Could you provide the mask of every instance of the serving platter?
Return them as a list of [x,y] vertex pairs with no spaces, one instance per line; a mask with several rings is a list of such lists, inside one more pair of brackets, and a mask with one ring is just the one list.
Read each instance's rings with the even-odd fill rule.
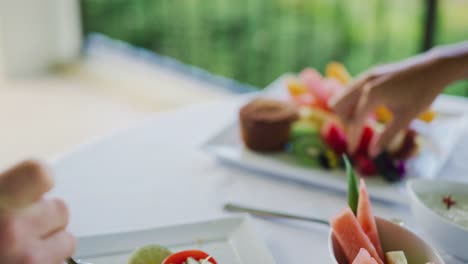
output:
[[76,259],[95,264],[124,264],[128,263],[129,256],[134,250],[145,245],[156,244],[169,248],[173,252],[190,249],[200,249],[210,254],[216,259],[218,263],[229,264],[256,264],[260,263],[269,264],[274,264],[275,262],[271,254],[265,244],[256,234],[250,218],[245,216],[240,216],[236,217],[230,217],[202,222],[179,225],[114,234],[108,234],[82,237],[78,238],[79,245],[77,250]]

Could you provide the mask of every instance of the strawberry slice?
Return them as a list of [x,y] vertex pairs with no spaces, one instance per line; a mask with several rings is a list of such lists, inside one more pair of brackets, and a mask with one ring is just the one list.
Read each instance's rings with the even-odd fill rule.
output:
[[347,144],[346,135],[344,131],[340,125],[335,121],[328,120],[322,127],[321,131],[321,135],[324,141],[335,153],[340,155],[344,153],[346,153],[347,148]]
[[362,176],[372,176],[377,174],[377,169],[373,161],[369,157],[360,155],[354,158],[355,165],[357,169]]
[[372,126],[368,124],[364,126],[361,136],[360,141],[360,142],[357,149],[355,154],[357,155],[364,156],[368,156],[370,144],[375,134],[375,132]]

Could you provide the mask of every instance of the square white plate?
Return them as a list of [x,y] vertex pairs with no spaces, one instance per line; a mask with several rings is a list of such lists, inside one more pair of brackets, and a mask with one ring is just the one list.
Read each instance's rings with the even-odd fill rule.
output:
[[96,264],[124,264],[128,263],[129,256],[134,250],[140,247],[151,244],[158,244],[166,247],[174,252],[187,249],[200,249],[210,254],[221,264],[274,264],[275,262],[271,254],[263,242],[257,237],[249,217],[231,217],[217,220],[151,229],[124,233],[84,237],[78,238],[79,244],[76,259]]
[[[345,192],[347,187],[344,171],[338,170],[329,171],[325,170],[305,167],[296,162],[289,153],[265,154],[254,153],[245,148],[241,140],[238,120],[233,120],[231,124],[211,138],[203,147],[220,159],[229,163],[243,167],[251,170],[263,172],[272,175],[326,187]],[[411,126],[422,135],[423,141],[418,155],[407,162],[407,177],[434,178],[446,161],[466,127],[467,119],[465,114],[447,101],[440,100],[434,107],[440,115],[429,125],[421,121],[414,121]],[[388,183],[381,177],[368,177],[366,181],[372,198],[388,201],[402,203],[408,203],[404,181],[397,183]],[[290,74],[285,74],[265,89],[260,95],[275,98],[283,98],[287,97],[286,80],[295,76]]]

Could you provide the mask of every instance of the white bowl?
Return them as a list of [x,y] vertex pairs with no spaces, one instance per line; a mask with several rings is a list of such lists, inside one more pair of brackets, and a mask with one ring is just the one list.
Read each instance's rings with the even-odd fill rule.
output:
[[419,179],[409,180],[407,186],[409,191],[414,219],[415,223],[422,228],[425,233],[432,241],[436,245],[448,253],[453,255],[466,261],[468,261],[468,229],[454,223],[446,219],[439,215],[423,203],[420,199],[418,195],[424,193],[457,194],[468,194],[468,184],[456,182],[439,181],[435,181]]
[[[378,217],[376,217],[377,226],[382,246],[384,252],[395,251],[404,251],[408,261],[408,263],[420,263],[422,264],[430,262],[437,264],[443,264],[445,263],[436,250],[412,232],[400,225]],[[330,231],[329,240],[329,249],[332,260],[334,264],[343,264],[348,263],[341,248],[332,231]]]

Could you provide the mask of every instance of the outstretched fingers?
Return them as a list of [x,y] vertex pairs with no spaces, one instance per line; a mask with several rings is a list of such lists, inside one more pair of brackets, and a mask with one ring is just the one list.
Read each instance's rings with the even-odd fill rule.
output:
[[380,154],[390,143],[399,132],[407,128],[410,124],[413,118],[412,114],[403,114],[399,115],[395,115],[395,118],[389,123],[385,127],[382,133],[376,137],[374,137],[370,147],[370,156],[374,157]]
[[362,132],[365,124],[368,118],[370,113],[379,105],[380,101],[375,92],[375,85],[372,81],[365,84],[362,92],[351,120],[348,124],[348,149],[349,153],[355,153],[359,145]]
[[362,92],[364,86],[369,82],[375,78],[375,76],[370,74],[366,74],[352,82],[344,91],[333,98],[330,103],[331,107],[334,111],[341,119],[345,124],[350,123],[353,119],[354,112],[357,105],[360,99]]

